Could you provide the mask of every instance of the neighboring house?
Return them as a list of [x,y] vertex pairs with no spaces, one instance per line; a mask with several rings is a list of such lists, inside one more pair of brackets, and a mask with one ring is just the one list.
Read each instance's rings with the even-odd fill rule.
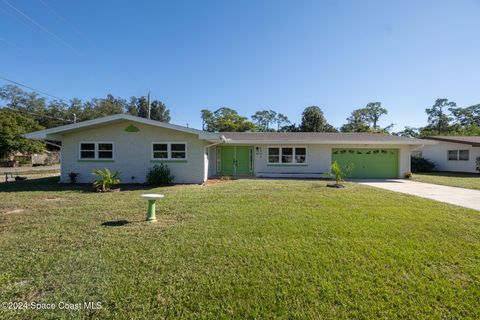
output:
[[329,172],[332,161],[336,160],[342,165],[353,164],[352,178],[403,178],[405,173],[410,172],[410,157],[411,151],[427,143],[423,140],[381,134],[345,133],[213,133],[127,115],[119,114],[26,134],[26,138],[62,141],[61,160],[61,182],[69,182],[69,172],[79,173],[77,182],[92,182],[92,170],[107,167],[112,170],[120,170],[123,183],[144,183],[149,168],[156,163],[164,163],[168,165],[177,183],[203,183],[208,177],[227,175],[269,177],[323,177]]
[[437,141],[438,143],[434,145],[427,145],[420,149],[421,153],[416,155],[425,158],[434,162],[436,166],[435,170],[440,171],[465,172],[478,172],[476,169],[476,160],[480,155],[480,136],[432,136],[430,137],[426,137],[424,141]]

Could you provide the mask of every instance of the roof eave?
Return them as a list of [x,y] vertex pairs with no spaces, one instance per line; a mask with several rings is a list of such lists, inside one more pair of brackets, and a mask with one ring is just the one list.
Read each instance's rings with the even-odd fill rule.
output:
[[450,139],[446,138],[427,137],[426,137],[423,138],[423,140],[435,141],[436,143],[434,144],[438,144],[439,142],[443,142],[460,144],[469,145],[473,147],[480,147],[480,143],[466,141]]
[[229,139],[224,143],[229,144],[308,144],[331,145],[433,145],[437,142],[427,142],[415,140],[411,141],[330,141],[308,140],[235,140]]

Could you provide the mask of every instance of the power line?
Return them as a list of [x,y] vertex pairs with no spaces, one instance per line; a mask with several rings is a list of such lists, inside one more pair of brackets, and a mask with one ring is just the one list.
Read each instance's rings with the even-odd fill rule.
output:
[[59,97],[34,88],[23,84],[13,80],[11,80],[2,76],[0,76],[0,79],[4,80],[11,83],[18,85],[23,87],[34,91],[42,94],[46,96],[48,96],[64,102],[67,102],[67,100]]
[[45,27],[39,23],[22,11],[16,7],[6,0],[3,0],[4,3],[12,9],[14,10],[21,15],[26,19],[39,28],[48,34],[62,44],[71,50],[78,54],[80,54],[80,52],[73,47],[57,35],[54,33],[50,31]]
[[69,122],[73,122],[72,120],[55,117],[41,114],[25,110],[21,110],[13,108],[6,106],[7,107],[3,107],[3,108],[11,110],[17,112],[22,112],[30,114],[41,117],[48,118],[52,119],[65,121]]
[[78,35],[92,44],[94,43],[84,34],[63,16],[51,7],[46,2],[42,0],[39,0],[39,2],[57,18],[65,24]]

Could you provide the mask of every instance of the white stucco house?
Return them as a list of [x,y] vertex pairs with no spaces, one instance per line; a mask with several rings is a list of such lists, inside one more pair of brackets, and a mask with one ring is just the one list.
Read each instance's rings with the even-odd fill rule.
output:
[[406,172],[410,172],[410,159],[411,151],[436,142],[382,134],[348,133],[213,133],[123,114],[119,114],[25,134],[26,138],[56,141],[61,141],[61,182],[69,182],[69,172],[79,173],[76,181],[85,183],[93,181],[92,170],[107,168],[120,171],[122,183],[145,183],[147,171],[156,163],[166,163],[175,177],[175,183],[202,183],[210,177],[228,175],[249,177],[291,177],[308,178],[323,177],[328,173],[332,162],[337,161],[342,165],[353,164],[352,178],[403,178]]
[[415,156],[420,156],[433,162],[436,166],[435,170],[442,171],[478,173],[477,169],[476,159],[480,157],[480,136],[433,136],[424,138],[427,141],[434,141],[438,143],[431,145],[426,145],[412,154]]

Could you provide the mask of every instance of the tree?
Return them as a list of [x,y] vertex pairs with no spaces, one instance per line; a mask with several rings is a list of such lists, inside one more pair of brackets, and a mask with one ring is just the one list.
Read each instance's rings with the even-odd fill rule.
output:
[[368,117],[367,112],[365,108],[361,108],[359,109],[353,110],[351,114],[347,119],[347,123],[343,125],[340,129],[341,132],[370,132],[370,127],[368,121]]
[[259,130],[265,132],[270,131],[269,129],[270,123],[272,123],[276,121],[277,114],[275,111],[271,110],[265,110],[261,111],[257,111],[254,115],[251,116],[252,120],[256,121],[257,122],[257,126]]
[[281,132],[301,132],[300,127],[294,123],[292,124],[286,125],[281,127],[278,131]]
[[476,126],[480,127],[480,104],[476,104],[466,108],[456,107],[449,108],[449,110],[453,116],[456,123],[457,123],[464,127],[472,126]]
[[335,132],[337,131],[334,127],[327,123],[327,122],[321,109],[317,106],[312,106],[305,108],[302,114],[302,121],[299,129],[303,132]]
[[[233,109],[225,107],[222,107],[211,113],[211,117],[205,118],[206,124],[206,129],[211,132],[237,132],[254,131],[256,128],[255,124],[247,120],[247,118],[239,115],[237,111]],[[202,115],[208,115],[207,109],[202,110]]]
[[370,102],[372,103],[368,103],[364,109],[365,111],[366,120],[370,123],[371,123],[374,130],[379,130],[378,123],[379,120],[382,115],[386,115],[388,113],[386,109],[382,107],[380,102]]
[[76,119],[79,120],[82,115],[83,111],[83,103],[80,99],[76,98],[72,98],[74,99],[71,99],[70,104],[65,111],[65,115],[66,119],[69,119],[73,121]]
[[372,102],[367,104],[364,108],[357,109],[352,111],[351,115],[347,118],[347,123],[343,125],[340,129],[340,131],[345,132],[359,132],[382,133],[388,133],[394,125],[392,124],[384,128],[380,128],[378,122],[381,116],[387,114],[387,110],[381,106],[381,102]]
[[121,98],[117,98],[110,94],[109,94],[104,98],[94,98],[88,101],[83,104],[82,112],[79,114],[77,114],[77,119],[81,121],[93,119],[110,115],[119,114],[123,114],[127,104],[126,100]]
[[202,130],[209,131],[215,131],[213,130],[209,130],[213,125],[213,121],[214,119],[213,114],[210,110],[206,109],[202,109],[201,111],[202,125]]
[[[16,86],[12,85],[4,85],[0,90],[0,99],[5,100],[8,108],[21,111],[25,117],[31,117],[35,116],[36,121],[42,126],[48,128],[52,126],[52,120],[48,117],[46,99],[41,97],[36,92],[27,92]],[[58,125],[55,121],[53,125]]]
[[146,98],[144,97],[139,97],[141,98],[136,98],[135,102],[137,114],[138,117],[148,118],[148,102]]
[[[142,96],[138,98],[136,97],[131,97],[128,103],[125,100],[124,109],[127,114],[145,118],[148,118],[148,102],[147,98]],[[153,100],[155,101],[150,102],[150,119],[165,122],[170,122],[171,118],[170,115],[170,111],[163,102],[158,100]]]
[[406,137],[415,138],[419,137],[420,135],[419,129],[407,126],[406,126],[403,131],[402,131],[395,133],[394,134],[394,135]]
[[444,99],[437,99],[434,104],[431,108],[426,108],[425,110],[428,116],[428,124],[423,130],[431,133],[438,134],[447,134],[451,129],[451,121],[454,119],[443,110],[446,108],[450,108],[452,109],[456,107],[456,103],[443,98]]
[[277,125],[277,131],[280,131],[280,128],[283,126],[287,126],[291,123],[290,122],[287,116],[281,113],[278,113],[275,118],[274,120]]
[[138,116],[137,105],[137,98],[133,96],[129,98],[131,99],[130,100],[126,107],[126,113],[133,116]]
[[6,109],[0,109],[0,158],[7,158],[16,152],[31,153],[41,152],[44,148],[43,142],[23,138],[22,134],[42,129],[42,127],[32,119],[25,116],[20,113]]
[[155,120],[163,122],[170,122],[171,118],[170,115],[170,111],[169,111],[164,103],[160,101],[156,100],[155,101],[151,102],[151,106],[150,119]]

